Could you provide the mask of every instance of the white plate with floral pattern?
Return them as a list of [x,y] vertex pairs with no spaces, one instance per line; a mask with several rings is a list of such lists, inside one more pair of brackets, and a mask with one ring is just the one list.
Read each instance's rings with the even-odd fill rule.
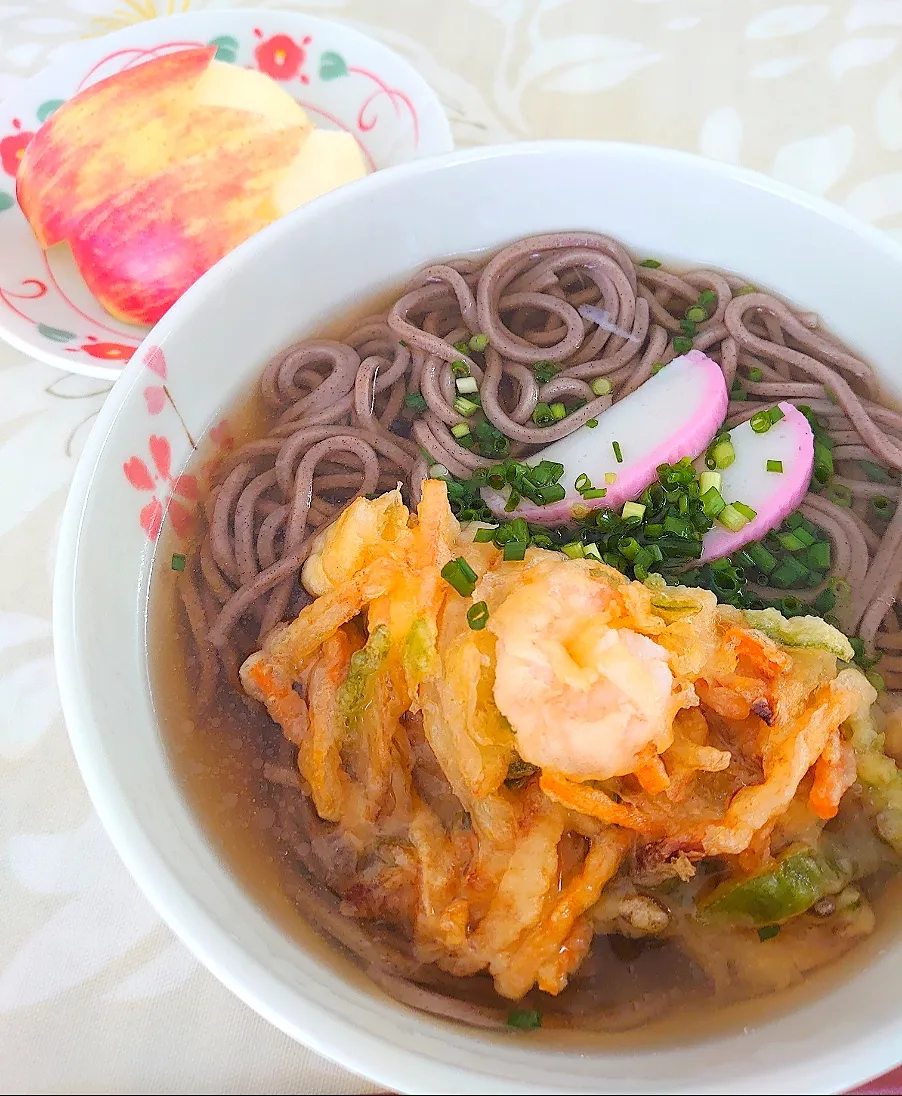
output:
[[318,126],[352,132],[373,169],[381,169],[419,157],[447,152],[454,147],[450,128],[436,94],[408,63],[383,45],[343,25],[291,11],[211,10],[144,22],[109,35],[76,43],[61,53],[59,60],[26,83],[18,93],[0,103],[0,337],[34,358],[71,372],[116,379],[148,331],[113,319],[88,290],[66,249],[47,255],[41,250],[15,198],[15,174],[24,149],[40,125],[63,103],[84,88],[119,71],[175,50],[204,45],[215,45],[217,59],[266,72],[301,103]]

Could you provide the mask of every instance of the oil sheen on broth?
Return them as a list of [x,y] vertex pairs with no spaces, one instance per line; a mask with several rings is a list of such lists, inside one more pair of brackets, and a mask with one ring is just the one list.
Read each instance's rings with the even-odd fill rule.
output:
[[[636,263],[613,241],[577,232],[512,245],[498,260],[457,260],[337,321],[320,337],[345,348],[312,351],[293,372],[275,369],[228,418],[236,443],[219,476],[229,543],[200,564],[217,530],[203,521],[197,541],[186,549],[164,535],[155,565],[147,642],[154,701],[175,770],[201,823],[244,886],[285,931],[302,933],[303,915],[321,923],[373,969],[372,946],[328,927],[342,917],[392,949],[401,942],[390,912],[361,915],[350,886],[327,916],[315,909],[301,863],[325,864],[323,879],[351,879],[349,843],[320,822],[308,833],[297,820],[296,749],[262,707],[233,687],[238,664],[260,645],[245,626],[249,609],[222,628],[217,606],[260,585],[260,577],[332,520],[366,477],[367,453],[332,445],[344,424],[385,437],[366,494],[379,495],[400,480],[407,490],[426,474],[445,478],[453,508],[462,522],[499,522],[485,508],[471,469],[516,459],[593,421],[612,400],[695,345],[720,364],[731,392],[727,428],[784,400],[810,413],[823,476],[763,555],[728,559],[731,574],[708,565],[685,572],[687,555],[655,563],[655,569],[743,610],[775,605],[788,617],[816,613],[855,637],[855,659],[886,692],[878,704],[888,710],[902,681],[900,622],[878,597],[899,576],[885,560],[902,534],[892,514],[902,460],[902,416],[882,405],[860,362],[821,330],[817,321],[734,277],[707,271],[668,273],[657,265]],[[747,849],[737,857],[707,857],[688,840],[666,852],[671,871],[626,859],[590,911],[595,939],[556,997],[533,988],[513,1001],[499,997],[485,973],[418,976],[411,957],[379,983],[407,1003],[475,1023],[559,1027],[618,1033],[662,1021],[680,1003],[680,1032],[701,1014],[710,1034],[710,1007],[797,987],[842,975],[844,953],[868,954],[891,927],[884,891],[898,864],[886,837],[894,823],[885,810],[880,837],[872,820],[874,797],[891,795],[879,782],[847,784],[836,819],[827,826],[802,814],[811,776],[762,838],[774,851]],[[696,904],[720,881],[761,877],[795,854],[803,872],[812,867],[799,847],[818,846],[826,833],[840,836],[844,861],[857,867],[782,923],[695,931]],[[318,445],[326,447],[313,472],[313,504],[293,542],[278,482],[277,449],[309,425],[292,468]],[[469,840],[460,802],[442,790],[444,774],[407,715],[416,788],[457,843]],[[736,726],[708,695],[709,746],[734,750],[744,769],[704,778],[717,801],[761,780],[761,760],[735,747]],[[607,564],[613,542],[583,520],[566,531],[529,528],[530,545],[561,561],[592,544]],[[220,630],[217,668],[212,676],[185,615],[174,557],[186,557],[207,627]],[[257,624],[292,619],[307,600],[285,579],[249,602]],[[558,847],[558,889],[572,885],[594,840],[590,826],[564,832]],[[315,395],[348,366],[348,337],[358,382],[336,416]],[[523,799],[539,777],[514,751],[505,788]],[[236,515],[253,484],[251,539],[241,548]],[[274,438],[267,454],[257,449],[244,476],[235,472],[242,443]],[[478,295],[482,280],[522,293],[518,305],[498,309],[498,289]],[[694,474],[675,465],[661,479],[677,496]],[[620,804],[635,776],[599,783]],[[594,319],[576,339],[571,313],[587,303]],[[501,383],[491,390],[492,352],[504,358]],[[631,578],[645,578],[627,554],[615,565]],[[838,392],[848,378],[853,408],[819,374],[826,367]],[[890,753],[900,732],[897,718],[885,719]],[[435,356],[435,339],[459,346],[442,361]],[[655,538],[641,523],[630,528],[643,546]],[[775,558],[769,572],[748,573],[752,561]],[[768,576],[785,572],[796,577],[775,591]],[[521,352],[524,343],[542,347],[547,359]],[[642,789],[629,803],[650,803],[650,784]],[[414,437],[422,455],[392,438]],[[367,641],[350,623],[351,646]],[[882,652],[883,680],[872,668]],[[351,780],[365,777],[347,761]],[[459,402],[476,392],[472,409]]]

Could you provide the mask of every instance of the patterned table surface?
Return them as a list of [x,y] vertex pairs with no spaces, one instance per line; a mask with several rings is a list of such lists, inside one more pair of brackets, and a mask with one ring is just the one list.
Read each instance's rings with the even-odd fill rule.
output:
[[[235,7],[298,9],[351,23],[401,52],[428,77],[445,104],[459,145],[556,136],[612,138],[673,146],[756,168],[832,200],[902,239],[902,0],[804,0],[311,0],[238,0],[0,0],[0,100],[49,61],[65,42],[175,11]],[[0,1093],[365,1093],[376,1088],[297,1046],[245,1008],[200,967],[159,920],[120,865],[90,807],[69,750],[55,686],[50,635],[51,571],[59,519],[76,458],[108,389],[105,384],[60,373],[0,345],[0,933]],[[902,1092],[889,1077],[866,1091]]]

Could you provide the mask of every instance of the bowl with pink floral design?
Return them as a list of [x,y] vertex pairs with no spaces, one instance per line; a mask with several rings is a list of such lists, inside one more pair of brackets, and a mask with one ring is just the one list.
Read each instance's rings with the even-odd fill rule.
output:
[[53,63],[0,105],[0,337],[34,358],[71,372],[116,379],[147,334],[147,329],[112,318],[89,290],[65,244],[43,252],[16,200],[16,174],[25,149],[41,125],[71,96],[116,73],[171,52],[200,46],[215,47],[217,60],[265,72],[302,105],[317,128],[349,131],[358,142],[371,171],[451,150],[453,142],[446,117],[436,94],[411,65],[388,48],[349,27],[296,12],[236,10],[209,10],[143,22],[101,38],[72,43]]

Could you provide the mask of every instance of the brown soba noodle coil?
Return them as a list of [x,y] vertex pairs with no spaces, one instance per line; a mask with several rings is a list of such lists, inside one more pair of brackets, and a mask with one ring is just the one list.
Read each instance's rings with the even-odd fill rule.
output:
[[[902,507],[888,523],[873,511],[873,499],[898,500],[902,453],[902,414],[880,405],[876,379],[868,366],[818,326],[817,316],[795,310],[772,294],[753,290],[739,277],[702,269],[680,274],[636,264],[619,242],[598,234],[564,231],[522,240],[485,259],[468,258],[433,264],[416,275],[385,314],[366,317],[344,340],[316,339],[295,344],[273,359],[264,372],[258,389],[271,421],[264,435],[246,443],[222,465],[205,508],[207,520],[181,584],[185,611],[199,652],[201,689],[211,691],[218,663],[231,672],[267,631],[307,601],[297,578],[315,535],[354,497],[403,485],[413,501],[431,463],[461,478],[496,462],[459,444],[452,430],[466,420],[456,408],[454,362],[463,360],[478,383],[483,412],[519,457],[573,432],[649,378],[656,364],[676,357],[673,340],[687,307],[703,289],[717,295],[707,320],[699,324],[693,343],[721,364],[728,385],[740,385],[745,396],[729,402],[728,427],[781,400],[812,407],[834,439],[835,483],[851,495],[851,507],[810,492],[802,510],[833,542],[834,574],[850,583],[851,595],[836,611],[842,625],[877,649],[897,650],[900,622],[894,607],[902,542]],[[583,404],[550,427],[533,424],[536,405],[555,401]],[[887,472],[886,482],[872,482],[857,463],[864,460]],[[488,340],[484,351],[463,352],[455,346],[479,334]],[[538,382],[532,368],[541,361],[557,364],[556,376]],[[902,669],[887,661],[887,686],[902,688]],[[612,393],[596,397],[591,386],[600,377],[611,381]]]

